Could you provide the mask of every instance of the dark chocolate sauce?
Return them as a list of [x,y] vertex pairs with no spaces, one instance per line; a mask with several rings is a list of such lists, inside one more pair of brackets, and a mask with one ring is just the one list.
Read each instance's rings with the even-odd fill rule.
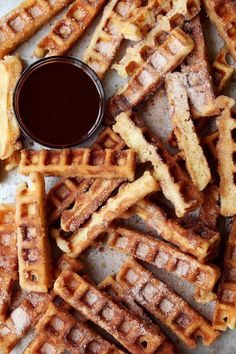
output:
[[24,132],[36,141],[46,146],[59,148],[73,146],[77,145],[89,137],[97,126],[101,118],[103,108],[104,94],[100,83],[95,75],[90,75],[85,69],[84,65],[75,60],[67,58],[52,59],[43,61],[37,65],[33,65],[31,70],[28,70],[20,81],[16,90],[14,106],[17,118]]

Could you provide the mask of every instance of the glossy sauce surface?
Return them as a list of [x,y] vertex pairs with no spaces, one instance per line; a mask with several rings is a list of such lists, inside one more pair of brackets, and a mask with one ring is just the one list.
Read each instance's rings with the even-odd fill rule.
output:
[[78,144],[87,138],[92,129],[96,123],[101,110],[102,98],[96,83],[84,70],[71,62],[65,61],[52,61],[36,67],[27,75],[18,88],[15,107],[17,117],[25,133],[38,142],[44,145],[54,147],[66,147]]

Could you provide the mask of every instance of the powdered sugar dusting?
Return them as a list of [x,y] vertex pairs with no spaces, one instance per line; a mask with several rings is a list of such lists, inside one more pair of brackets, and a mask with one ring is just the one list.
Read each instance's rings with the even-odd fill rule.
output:
[[12,312],[11,317],[12,320],[14,325],[14,331],[17,336],[20,336],[24,331],[30,324],[30,318],[28,314],[21,308],[18,308]]

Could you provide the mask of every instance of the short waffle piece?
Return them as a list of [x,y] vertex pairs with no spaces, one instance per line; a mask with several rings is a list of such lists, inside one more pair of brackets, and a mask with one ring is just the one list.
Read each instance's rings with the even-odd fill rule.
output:
[[62,353],[66,350],[73,354],[81,353],[82,354],[90,353],[105,354],[121,354],[124,352],[116,348],[116,347],[105,340],[100,336],[91,330],[86,324],[79,321],[73,316],[66,312],[61,310],[52,303],[50,303],[46,312],[37,324],[36,327],[36,336],[24,352],[25,354],[46,353]]
[[188,101],[188,94],[183,82],[183,78],[182,74],[178,72],[167,75],[166,80],[166,86],[172,124],[177,140],[179,148],[183,151],[186,167],[192,179],[195,186],[201,191],[207,186],[211,179],[211,173],[197,134],[195,130],[194,124],[191,118],[190,109]]
[[234,60],[236,60],[235,36],[236,30],[236,5],[234,0],[204,0],[203,2],[205,6],[208,15],[211,21],[215,24],[219,34],[224,41],[227,49],[229,53],[233,56]]
[[13,52],[16,48],[18,46],[32,36],[39,29],[65,7],[70,4],[73,0],[26,0],[13,10],[2,18],[0,20],[0,58],[2,58],[7,54]]
[[3,165],[5,171],[9,171],[13,169],[14,168],[18,167],[20,160],[21,151],[23,147],[23,145],[22,141],[18,140],[15,144],[13,153],[6,159],[2,161],[2,165]]
[[19,273],[19,278],[22,289],[30,291],[47,292],[51,284],[51,274],[50,253],[49,242],[47,236],[47,231],[45,210],[46,198],[44,180],[43,176],[38,173],[34,173],[30,174],[32,185],[30,189],[26,183],[24,183],[18,187],[16,198],[16,217],[17,235],[18,251]]
[[149,172],[145,172],[144,175],[135,181],[126,185],[123,184],[115,196],[108,199],[106,203],[100,210],[93,214],[90,220],[67,239],[61,238],[60,234],[54,232],[53,234],[56,240],[57,244],[64,252],[69,253],[73,257],[77,257],[82,251],[90,246],[97,238],[101,234],[107,231],[107,227],[112,221],[120,216],[127,210],[140,200],[149,194],[153,193],[158,190],[158,184]]
[[236,327],[236,269],[236,218],[234,218],[230,235],[226,245],[226,249],[224,255],[224,259],[223,274],[219,285],[218,292],[218,300],[217,300],[214,312],[213,323],[214,328],[225,331],[228,328],[235,329]]
[[154,92],[161,85],[167,73],[173,71],[185,58],[192,50],[194,46],[193,40],[178,27],[170,32],[165,41],[158,48],[154,50],[152,54],[144,63],[131,79],[128,82],[125,86],[120,88],[108,102],[107,111],[110,116],[115,117],[122,112],[128,111],[130,110],[144,99]]
[[102,6],[105,2],[105,0],[97,0],[93,1],[89,0],[76,0],[71,6],[65,15],[58,21],[56,23],[50,33],[43,38],[38,44],[35,51],[35,54],[38,58],[51,56],[62,55],[66,53],[76,42],[82,36],[89,25],[98,13]]
[[15,56],[9,56],[4,58],[4,60],[0,60],[0,123],[1,127],[0,134],[0,161],[8,158],[14,153],[15,147],[16,142],[20,135],[20,130],[14,114],[13,105],[13,96],[16,84],[21,74],[23,67],[21,60]]
[[67,149],[58,151],[56,150],[42,150],[38,151],[28,150],[23,150],[21,153],[21,158],[19,166],[19,172],[26,175],[30,174],[32,172],[39,172],[45,175],[50,176],[75,177],[94,178],[105,178],[109,179],[114,178],[124,178],[133,181],[134,179],[136,156],[134,151],[130,150],[118,151],[112,149],[100,150],[95,151],[89,148],[70,149],[72,150]]
[[103,328],[123,345],[128,350],[133,353],[153,353],[161,347],[165,338],[160,332],[159,328],[154,327],[141,319],[123,307],[112,301],[110,297],[106,295],[74,272],[66,271],[61,274],[54,284],[54,292],[64,299],[72,306],[83,314],[88,319]]
[[10,305],[11,300],[14,287],[17,277],[18,279],[17,258],[16,235],[15,212],[15,206],[7,204],[1,204],[0,207],[0,321],[3,321],[5,318]]
[[144,220],[147,224],[150,227],[157,231],[163,239],[170,242],[179,247],[180,250],[186,253],[189,253],[198,259],[202,263],[208,259],[212,259],[216,255],[220,240],[220,236],[218,232],[210,229],[202,222],[195,222],[192,224],[188,225],[172,218],[168,217],[165,213],[162,208],[147,200],[143,200],[138,202],[134,210],[134,212]]
[[196,311],[183,299],[175,293],[164,283],[152,275],[152,274],[133,259],[128,259],[122,266],[117,276],[117,280],[120,285],[124,287],[125,291],[134,297],[135,300],[151,314],[158,319],[169,328],[190,348],[196,348],[196,337],[202,337],[203,344],[207,346],[211,345],[218,337],[219,333],[213,329],[209,322]]
[[156,137],[149,133],[149,132],[142,121],[136,119],[136,116],[131,113],[127,112],[125,113],[121,113],[116,119],[116,123],[113,127],[113,130],[120,135],[127,145],[136,151],[141,162],[151,162],[154,169],[154,177],[160,182],[161,188],[166,198],[172,202],[175,207],[176,214],[179,216],[183,216],[188,211],[192,209],[196,209],[199,205],[201,201],[201,197],[198,191],[194,186],[191,180],[185,171],[178,166],[174,157],[172,157]]
[[110,229],[108,241],[108,245],[113,248],[124,253],[131,255],[148,263],[150,263],[160,268],[162,268],[191,283],[197,288],[201,288],[208,292],[212,292],[215,285],[220,275],[220,271],[219,268],[213,265],[204,265],[191,256],[185,254],[169,244],[156,238],[129,228],[120,226],[122,227],[114,227]]
[[213,79],[214,83],[214,87],[217,94],[221,94],[222,92],[229,82],[234,72],[234,68],[233,65],[229,64],[227,60],[227,56],[228,52],[226,48],[222,47],[216,56],[214,61],[212,65]]
[[55,280],[63,271],[68,270],[70,270],[75,272],[77,273],[84,269],[84,264],[77,259],[76,260],[70,257],[66,254],[63,254],[58,260],[57,262],[55,272],[54,270],[55,276]]

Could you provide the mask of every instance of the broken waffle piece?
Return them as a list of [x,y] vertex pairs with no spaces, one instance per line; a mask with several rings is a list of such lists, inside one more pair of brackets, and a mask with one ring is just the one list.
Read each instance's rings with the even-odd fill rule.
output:
[[35,55],[39,58],[52,56],[63,55],[76,43],[84,33],[101,8],[105,2],[105,0],[97,0],[93,1],[89,0],[76,0],[71,6],[64,16],[58,21],[56,23],[50,33],[43,38],[41,40],[38,44],[35,51]]
[[17,258],[16,235],[15,212],[15,206],[7,204],[0,204],[0,321],[4,321],[11,302],[13,292],[16,279],[18,278]]
[[212,69],[214,85],[215,90],[217,94],[221,94],[222,92],[229,82],[234,72],[234,66],[228,63],[227,58],[228,50],[224,47],[222,47],[219,52],[216,56],[214,61],[212,65]]
[[0,19],[0,58],[2,58],[6,55],[12,52],[22,43],[34,35],[37,30],[38,30],[52,18],[60,11],[72,2],[72,0],[26,0],[6,15]]
[[170,242],[179,247],[182,252],[189,253],[198,259],[202,263],[216,255],[220,241],[220,237],[219,233],[209,228],[202,222],[196,222],[191,225],[187,225],[167,216],[161,207],[160,207],[146,199],[145,200],[139,201],[135,207],[134,212],[144,220],[147,224],[150,227],[157,231],[163,239]]
[[39,172],[45,175],[50,176],[72,177],[95,178],[105,178],[109,179],[116,178],[123,178],[132,181],[134,180],[136,157],[135,152],[132,150],[117,151],[112,149],[100,150],[95,150],[88,148],[81,148],[77,149],[66,149],[58,151],[56,150],[42,150],[38,151],[28,150],[23,150],[21,153],[21,158],[19,166],[19,173],[27,175],[33,172]]
[[188,348],[195,348],[197,344],[196,337],[202,337],[203,343],[205,346],[209,346],[216,340],[220,333],[213,329],[209,322],[195,310],[182,298],[172,290],[163,282],[153,276],[154,275],[139,264],[139,263],[132,259],[128,259],[122,266],[117,276],[117,280],[120,285],[123,286],[125,291],[134,297],[134,299],[152,315],[159,320],[182,340]]
[[31,181],[31,187],[30,189],[26,183],[24,183],[18,187],[16,198],[16,215],[17,237],[19,272],[19,278],[22,289],[30,291],[47,292],[51,284],[52,274],[50,259],[51,259],[49,242],[47,232],[47,227],[45,211],[46,199],[44,179],[42,175],[38,173],[33,173],[30,175]]
[[123,352],[94,332],[84,323],[78,320],[67,312],[59,309],[52,303],[50,303],[46,311],[46,312],[36,325],[36,333],[35,337],[25,351],[24,354],[47,353],[62,353],[66,350],[73,354],[79,353],[82,354],[90,353],[105,354],[122,354]]
[[183,151],[187,169],[192,179],[195,186],[201,191],[207,186],[211,179],[211,173],[206,159],[199,141],[199,139],[195,130],[194,124],[191,118],[190,109],[188,101],[188,94],[183,82],[183,78],[182,74],[178,72],[167,75],[166,80],[166,86],[172,124],[177,140],[179,148]]
[[142,177],[131,183],[121,185],[121,186],[118,192],[114,197],[110,197],[102,208],[98,211],[94,213],[88,223],[77,230],[73,235],[66,239],[62,239],[59,234],[55,236],[58,247],[71,256],[76,257],[94,242],[100,234],[107,231],[108,226],[115,218],[119,218],[123,213],[140,200],[149,194],[153,193],[158,190],[158,184],[149,172],[145,172]]
[[[13,106],[13,96],[16,85],[19,78],[23,69],[22,63],[19,57],[15,56],[9,56],[0,61],[0,83],[1,81],[0,90],[0,124],[1,128],[0,133],[0,160],[4,160],[10,157],[14,153],[15,147],[16,142],[20,135],[20,130],[17,121],[15,117]],[[0,35],[1,33],[1,26],[0,28]]]
[[111,227],[109,232],[108,245],[113,248],[119,251],[133,256],[148,263],[155,265],[156,267],[164,269],[185,280],[193,284],[197,288],[201,288],[208,292],[212,293],[215,285],[220,275],[220,271],[219,268],[213,265],[204,265],[191,256],[185,254],[170,244],[136,230],[120,226],[122,227]]
[[234,60],[236,60],[236,50],[235,46],[236,32],[236,5],[234,0],[203,0],[204,5],[208,15],[210,19],[215,25],[219,34],[224,41],[227,49],[229,53],[233,56]]
[[121,113],[130,110],[155,91],[162,83],[167,73],[173,71],[185,58],[192,50],[194,46],[193,40],[179,28],[172,30],[164,42],[158,48],[154,50],[152,55],[148,58],[140,68],[124,87],[121,87],[108,102],[107,109],[107,114],[114,118]]
[[221,279],[218,290],[218,298],[215,306],[213,320],[213,324],[214,328],[226,332],[227,328],[234,329],[236,328],[236,218],[234,218],[229,238],[226,244],[226,249],[224,255],[224,261],[222,278]]
[[65,270],[70,270],[76,272],[76,273],[84,269],[84,264],[80,261],[78,259],[74,260],[76,259],[70,257],[66,254],[63,254],[58,260],[56,265],[55,274],[55,279]]
[[106,295],[90,283],[73,272],[65,271],[59,276],[54,285],[54,292],[64,299],[72,306],[83,314],[88,319],[105,330],[123,345],[128,350],[133,353],[153,353],[159,349],[165,340],[165,338],[158,328],[147,323],[123,307],[112,301],[110,297]]
[[183,216],[187,211],[195,209],[201,204],[201,197],[199,192],[195,187],[186,172],[178,166],[175,160],[155,136],[151,135],[141,120],[137,121],[136,116],[129,112],[121,113],[116,119],[116,124],[112,126],[114,131],[119,134],[129,147],[135,150],[141,162],[151,162],[154,169],[154,176],[160,183],[164,196],[174,204],[177,216]]
[[63,211],[61,219],[61,226],[64,231],[75,231],[101,206],[105,203],[112,193],[124,180],[118,179],[109,180],[107,179],[95,179],[89,187],[87,191],[79,195],[75,200],[75,202],[72,208],[67,210]]

